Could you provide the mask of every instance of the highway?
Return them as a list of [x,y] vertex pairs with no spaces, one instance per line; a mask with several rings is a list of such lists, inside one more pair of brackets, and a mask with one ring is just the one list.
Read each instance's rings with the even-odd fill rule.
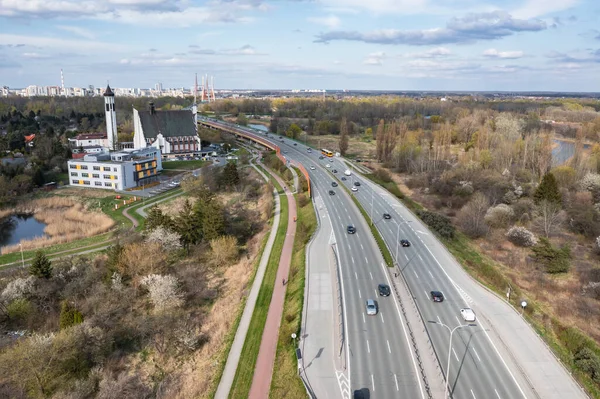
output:
[[[301,157],[299,151],[295,151],[295,159],[303,163],[308,171],[312,182],[313,196],[322,198],[326,211],[320,223],[331,223],[333,234],[332,240],[340,263],[346,342],[346,352],[349,383],[352,391],[361,390],[371,398],[426,398],[421,378],[418,372],[412,351],[395,296],[379,297],[377,287],[380,282],[390,285],[384,261],[366,222],[344,189],[340,187],[332,187],[333,175],[315,161],[315,170],[310,169],[312,162],[306,157]],[[380,309],[376,316],[367,316],[366,311],[366,299],[375,299]],[[347,227],[352,223],[357,229],[356,234],[347,234]],[[290,145],[289,156],[295,147]],[[330,190],[334,191],[335,195],[329,195]],[[273,140],[277,145],[281,143]]]

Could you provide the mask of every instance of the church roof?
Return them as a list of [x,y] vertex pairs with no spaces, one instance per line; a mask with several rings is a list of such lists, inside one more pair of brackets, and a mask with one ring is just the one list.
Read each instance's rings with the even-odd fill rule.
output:
[[105,92],[103,95],[106,96],[113,96],[114,98],[114,93],[111,89],[109,85],[108,84]]
[[193,115],[190,111],[138,111],[139,116],[145,138],[155,139],[160,132],[165,137],[192,136],[197,136],[196,128]]

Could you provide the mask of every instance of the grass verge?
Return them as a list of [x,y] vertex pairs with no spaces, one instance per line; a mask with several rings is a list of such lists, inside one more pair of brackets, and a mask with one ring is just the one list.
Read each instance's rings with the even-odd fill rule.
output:
[[300,399],[306,398],[307,394],[304,385],[298,375],[297,363],[295,351],[295,344],[291,338],[291,334],[295,333],[300,336],[301,319],[304,299],[306,252],[306,246],[318,226],[312,202],[308,200],[303,208],[297,208],[297,227],[289,278],[281,323],[276,355],[274,372],[270,390],[270,398],[283,398]]
[[230,393],[228,398],[247,398],[249,393],[265,324],[273,291],[280,258],[286,234],[288,222],[288,202],[286,196],[280,196],[281,204],[281,215],[280,222],[261,286],[246,338],[244,344]]

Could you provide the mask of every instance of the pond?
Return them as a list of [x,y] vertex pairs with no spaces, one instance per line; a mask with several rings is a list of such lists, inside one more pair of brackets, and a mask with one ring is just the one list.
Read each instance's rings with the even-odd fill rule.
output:
[[249,127],[259,130],[264,131],[268,131],[268,128],[266,126],[258,124],[248,124],[248,128]]
[[[575,143],[573,142],[555,139],[554,142],[556,145],[552,152],[552,166],[559,166],[565,164],[575,153]],[[584,144],[584,151],[592,147],[588,144]]]
[[36,220],[33,216],[27,215],[14,215],[0,220],[0,248],[9,245],[17,244],[22,240],[29,240],[38,237],[44,236],[44,229],[47,225]]

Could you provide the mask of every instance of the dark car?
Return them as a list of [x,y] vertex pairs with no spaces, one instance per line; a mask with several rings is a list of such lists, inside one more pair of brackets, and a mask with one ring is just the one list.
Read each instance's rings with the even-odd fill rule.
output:
[[321,160],[324,159],[324,156],[319,156],[320,161]]
[[386,219],[391,219],[391,215],[388,213],[383,213],[383,218]]
[[353,225],[349,225],[348,227],[347,225],[347,233],[350,234],[354,234],[356,233],[356,229]]
[[346,181],[347,180],[346,177],[342,176],[341,179],[342,181]]
[[444,298],[442,292],[438,291],[431,291],[430,293],[433,301],[436,302],[443,302]]
[[380,296],[385,297],[389,296],[391,292],[390,288],[388,285],[384,284],[379,284],[378,287],[378,291]]
[[401,245],[404,247],[410,247],[410,242],[408,240],[404,239],[400,240]]
[[337,182],[333,182],[331,183],[332,187],[337,187],[338,185],[338,183]]
[[333,169],[332,172],[334,173],[338,173],[337,169]]
[[361,185],[359,181],[355,181],[357,182],[354,182],[355,187],[356,186],[360,186]]
[[329,195],[335,195],[335,191],[331,190],[329,190]]
[[297,146],[297,143],[293,143],[294,146]]

